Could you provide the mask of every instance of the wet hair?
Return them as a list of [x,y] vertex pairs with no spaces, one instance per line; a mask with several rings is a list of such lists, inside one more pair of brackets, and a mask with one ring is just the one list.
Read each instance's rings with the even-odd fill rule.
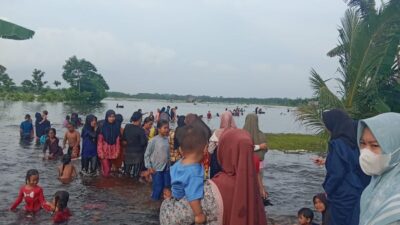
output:
[[63,172],[65,168],[66,165],[70,164],[71,160],[71,156],[69,154],[65,154],[64,156],[63,154],[62,161],[63,165],[62,170],[60,174],[60,177],[63,176]]
[[43,114],[48,115],[48,111],[46,109],[45,111],[44,109]]
[[72,121],[68,121],[67,124],[67,126],[70,125],[74,128],[75,128],[75,125]]
[[55,207],[53,212],[55,212],[55,211],[57,207],[59,211],[63,211],[67,206],[69,199],[69,193],[66,191],[57,191],[54,196],[55,203]]
[[30,179],[30,177],[35,176],[39,176],[39,174],[38,170],[34,169],[31,169],[27,171],[26,178],[25,177],[26,185]]
[[47,135],[49,135],[50,131],[54,131],[53,132],[56,137],[56,129],[54,128],[49,128],[46,132]]
[[179,131],[178,136],[177,138],[180,144],[180,147],[183,152],[202,152],[208,141],[207,135],[202,127],[189,125],[182,127]]
[[170,126],[169,125],[169,122],[166,120],[160,120],[157,124],[157,129],[159,129],[166,125]]
[[309,208],[301,208],[298,212],[298,216],[302,216],[306,218],[306,219],[310,219],[310,222],[312,222],[314,218],[314,214],[312,210]]
[[25,116],[25,120],[30,120],[31,119],[31,115],[30,114],[26,114]]
[[120,114],[116,114],[115,117],[116,117],[116,121],[117,123],[122,124],[123,120],[123,116]]

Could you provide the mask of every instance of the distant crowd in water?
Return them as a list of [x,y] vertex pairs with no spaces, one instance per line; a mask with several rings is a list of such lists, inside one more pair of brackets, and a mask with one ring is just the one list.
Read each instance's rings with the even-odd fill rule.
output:
[[[128,122],[123,128],[123,117],[112,110],[107,111],[102,121],[93,115],[87,115],[84,124],[76,112],[66,118],[63,124],[66,129],[62,145],[57,137],[55,129],[51,127],[47,111],[35,114],[35,124],[27,114],[20,126],[20,136],[25,139],[35,138],[43,147],[43,160],[61,160],[58,170],[58,180],[63,184],[68,184],[79,176],[102,176],[106,178],[118,174],[123,174],[124,179],[134,179],[143,183],[151,183],[152,189],[151,200],[162,202],[160,209],[160,224],[222,224],[226,225],[267,224],[267,216],[265,206],[272,205],[268,198],[269,194],[263,182],[264,158],[268,150],[267,137],[259,128],[258,120],[259,108],[247,115],[243,129],[237,127],[234,118],[234,114],[244,115],[245,110],[237,107],[232,111],[227,110],[217,115],[220,119],[220,127],[213,131],[206,125],[201,116],[194,114],[178,115],[176,107],[172,108],[168,106],[149,113],[144,113],[139,109],[133,113]],[[337,108],[323,113],[323,121],[330,134],[329,149],[326,158],[314,158],[314,162],[319,165],[325,165],[327,173],[323,185],[325,192],[315,195],[312,200],[315,210],[322,215],[321,225],[389,225],[400,224],[400,113],[385,113],[372,118],[359,121],[352,120],[347,113]],[[53,202],[46,202],[42,188],[38,185],[40,173],[36,170],[28,170],[25,181],[11,210],[15,210],[24,199],[27,213],[35,213],[42,209],[54,212],[53,219],[55,223],[67,221],[72,214],[68,208],[69,193],[64,191],[55,192]],[[298,224],[303,225],[317,224],[314,220],[314,210],[304,207],[297,212]],[[80,172],[70,161],[81,160]],[[207,120],[212,118],[211,112],[207,112]],[[169,128],[176,123],[176,129]]]

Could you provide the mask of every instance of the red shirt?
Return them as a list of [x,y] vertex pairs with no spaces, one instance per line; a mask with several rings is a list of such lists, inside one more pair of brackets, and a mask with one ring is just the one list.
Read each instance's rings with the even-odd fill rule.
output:
[[255,167],[255,168],[257,175],[260,171],[260,158],[257,156],[259,155],[253,154],[253,160]]
[[62,211],[60,211],[56,212],[53,218],[53,222],[56,223],[60,223],[64,222],[68,220],[71,215],[72,217],[72,215],[69,209],[67,208],[66,208]]
[[43,190],[40,186],[36,186],[32,188],[31,189],[27,188],[27,185],[23,185],[20,190],[17,198],[13,205],[12,204],[11,210],[15,210],[22,201],[23,200],[25,200],[25,210],[29,212],[37,212],[42,208],[43,208],[49,211],[50,207],[47,205],[43,194]]

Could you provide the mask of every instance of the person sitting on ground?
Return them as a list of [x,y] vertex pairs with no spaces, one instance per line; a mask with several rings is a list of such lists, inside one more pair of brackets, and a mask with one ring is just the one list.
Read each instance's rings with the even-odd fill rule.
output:
[[328,204],[327,200],[326,195],[325,193],[321,193],[316,195],[313,197],[313,203],[316,211],[321,213],[322,215],[322,221],[321,225],[329,225],[330,218],[330,214],[328,208]]
[[314,214],[312,210],[308,208],[303,208],[298,211],[298,224],[301,225],[319,225],[313,222],[314,216]]
[[71,157],[69,154],[65,154],[62,159],[62,166],[61,164],[58,168],[59,177],[58,178],[63,184],[67,184],[71,182],[77,175],[76,169],[74,165],[71,164]]
[[[43,147],[43,159],[56,159],[61,156],[63,155],[63,151],[61,147],[59,145],[59,140],[56,136],[56,131],[54,128],[50,128],[48,132],[48,138],[47,138]],[[47,149],[49,150],[49,154],[46,158],[46,154]]]
[[372,177],[371,182],[363,192],[361,198],[360,221],[359,225],[391,225],[400,224],[400,187],[399,183],[400,179],[400,113],[385,113],[368,119],[361,120],[358,127],[358,136],[360,151],[360,162],[361,168],[364,172]]
[[203,212],[201,204],[201,200],[204,194],[204,169],[202,165],[203,152],[206,150],[208,142],[206,135],[201,128],[190,126],[184,126],[182,129],[178,138],[180,142],[180,146],[183,156],[183,158],[175,163],[171,168],[171,183],[172,197],[178,201],[184,197],[189,203],[193,212],[194,217],[194,221],[197,225],[206,222],[206,217]]
[[67,126],[67,130],[64,136],[63,143],[63,149],[67,148],[66,147],[67,142],[68,144],[68,154],[70,155],[72,159],[75,159],[79,157],[80,153],[80,134],[76,129],[75,131],[75,127],[70,121]]
[[32,122],[31,118],[32,117],[28,114],[25,115],[25,119],[20,125],[20,136],[22,139],[26,139],[33,138],[34,136],[34,131]]

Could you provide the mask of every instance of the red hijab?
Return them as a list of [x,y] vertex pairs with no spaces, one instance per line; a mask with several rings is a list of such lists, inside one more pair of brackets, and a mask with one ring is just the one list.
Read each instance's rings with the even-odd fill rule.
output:
[[219,148],[217,152],[218,160],[223,170],[215,176],[212,180],[217,186],[221,194],[224,206],[223,225],[242,225],[246,224],[257,225],[267,225],[266,215],[259,191],[257,181],[257,173],[256,175],[253,159],[253,150],[254,146],[251,138],[248,132],[240,129],[231,129],[224,131],[219,142]]

